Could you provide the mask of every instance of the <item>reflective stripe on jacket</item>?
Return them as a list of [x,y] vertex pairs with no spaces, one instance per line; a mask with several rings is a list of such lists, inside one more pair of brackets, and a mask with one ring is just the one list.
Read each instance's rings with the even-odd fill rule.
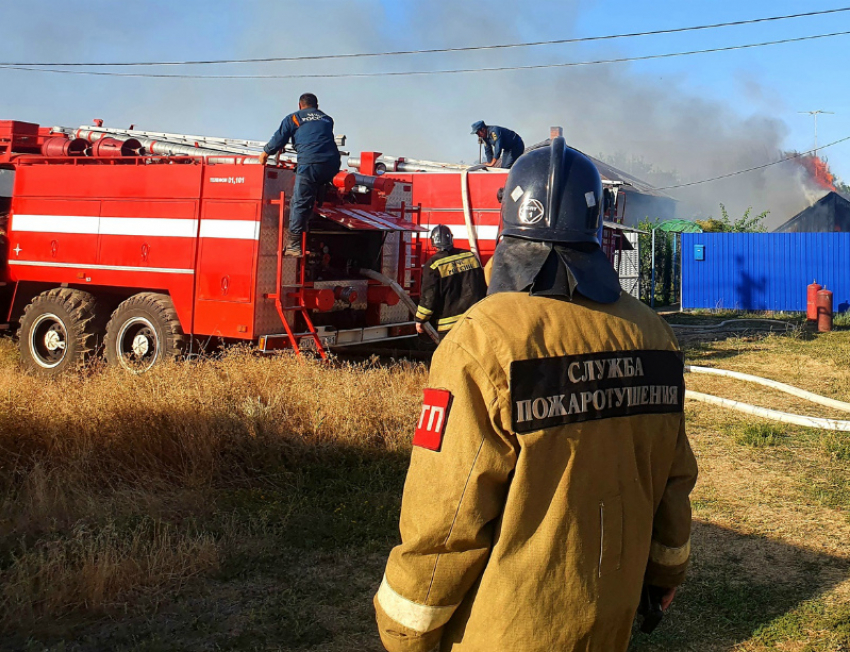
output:
[[454,248],[448,251],[439,252],[430,258],[424,266],[422,272],[420,300],[414,320],[421,323],[430,321],[439,332],[447,332],[453,327],[467,310],[486,295],[487,289],[481,265],[473,253],[460,249]]
[[625,293],[615,304],[594,304],[579,296],[573,302],[518,293],[488,295],[465,315],[435,352],[426,397],[442,396],[433,406],[425,402],[418,429],[432,430],[413,451],[403,499],[400,524],[402,543],[391,552],[375,603],[381,640],[390,652],[426,652],[439,643],[442,652],[625,652],[643,582],[669,588],[682,582],[689,556],[691,517],[689,496],[698,472],[684,429],[682,360],[673,332],[654,312]]

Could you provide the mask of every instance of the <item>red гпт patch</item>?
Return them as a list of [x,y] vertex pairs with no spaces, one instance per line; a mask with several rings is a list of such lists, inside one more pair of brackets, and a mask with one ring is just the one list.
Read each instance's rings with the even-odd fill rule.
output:
[[448,390],[428,388],[424,390],[424,395],[422,411],[414,434],[413,445],[434,451],[440,451],[453,396]]

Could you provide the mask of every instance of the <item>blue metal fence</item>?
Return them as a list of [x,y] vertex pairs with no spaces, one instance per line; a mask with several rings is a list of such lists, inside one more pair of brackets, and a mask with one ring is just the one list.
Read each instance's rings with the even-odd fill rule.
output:
[[815,280],[833,292],[835,312],[842,312],[850,308],[850,233],[712,233],[690,234],[682,234],[682,307],[690,309],[698,308],[748,310],[800,311],[806,310],[806,286]]

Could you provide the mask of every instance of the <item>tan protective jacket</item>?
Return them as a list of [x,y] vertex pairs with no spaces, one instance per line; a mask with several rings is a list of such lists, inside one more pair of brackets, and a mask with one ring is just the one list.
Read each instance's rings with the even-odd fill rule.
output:
[[530,296],[524,293],[501,293],[488,297],[470,310],[438,348],[433,361],[404,492],[400,526],[402,541],[391,553],[375,603],[381,638],[387,650],[427,652],[439,644],[442,652],[614,652],[626,650],[643,582],[670,588],[682,582],[689,555],[691,516],[689,494],[697,478],[696,463],[684,431],[682,361],[673,332],[657,315],[627,294],[611,305]]

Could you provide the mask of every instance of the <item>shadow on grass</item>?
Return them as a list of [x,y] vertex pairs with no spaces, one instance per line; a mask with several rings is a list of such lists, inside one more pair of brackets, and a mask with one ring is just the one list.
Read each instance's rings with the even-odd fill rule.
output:
[[119,608],[93,613],[83,609],[58,617],[13,625],[0,635],[0,650],[55,652],[211,650],[377,650],[371,599],[381,577],[387,554],[398,538],[398,517],[409,452],[392,452],[375,448],[290,442],[284,450],[270,451],[262,463],[252,453],[241,458],[254,464],[252,477],[241,473],[234,483],[210,486],[205,513],[193,515],[199,529],[219,540],[222,563],[214,573],[182,583],[178,589],[151,602],[143,598]]
[[[696,340],[689,342],[680,340],[680,344],[685,350],[686,357],[690,361],[717,361],[734,358],[743,353],[732,349],[720,349],[706,346],[706,340],[702,340],[698,342]],[[718,338],[714,341],[723,341],[729,338]],[[697,347],[692,345],[697,344]]]
[[[195,579],[151,607],[132,608],[128,611],[43,622],[0,639],[0,650],[27,650],[43,652],[90,652],[108,649],[117,652],[161,652],[181,650],[260,650],[344,652],[377,652],[382,650],[375,631],[371,599],[381,579],[386,556],[398,537],[397,524],[408,453],[356,447],[324,445],[300,452],[297,465],[290,458],[276,462],[272,453],[263,462],[262,473],[231,486],[210,487],[210,511],[201,527],[221,540],[222,564],[213,575]],[[727,650],[770,629],[783,616],[847,579],[850,568],[848,561],[759,537],[747,536],[708,523],[696,522],[693,535],[693,563],[690,575],[666,619],[651,637],[637,633],[630,649],[636,651]]]
[[764,634],[781,637],[782,633],[770,632],[772,626],[786,614],[814,599],[850,578],[850,560],[813,552],[761,537],[748,536],[711,524],[695,522],[693,536],[693,558],[688,580],[680,590],[672,608],[656,631],[650,637],[636,631],[630,651],[729,650],[739,643]]

